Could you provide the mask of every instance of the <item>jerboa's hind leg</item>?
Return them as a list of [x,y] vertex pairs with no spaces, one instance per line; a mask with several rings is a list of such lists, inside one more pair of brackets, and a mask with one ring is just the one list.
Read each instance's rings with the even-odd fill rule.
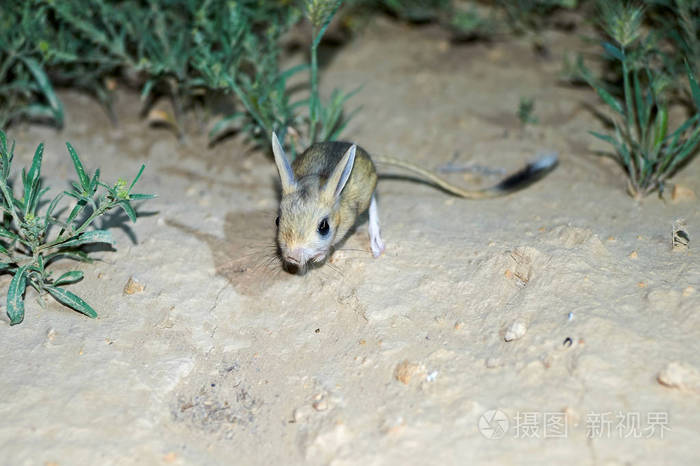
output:
[[377,205],[375,194],[372,194],[369,210],[369,223],[368,230],[369,232],[370,246],[374,257],[379,257],[385,249],[384,243],[381,237]]

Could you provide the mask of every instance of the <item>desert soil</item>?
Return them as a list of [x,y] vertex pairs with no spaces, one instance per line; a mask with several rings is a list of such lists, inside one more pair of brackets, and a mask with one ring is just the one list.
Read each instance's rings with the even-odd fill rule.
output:
[[[138,116],[139,96],[127,91],[118,92],[116,127],[94,100],[75,92],[63,92],[68,124],[63,131],[32,125],[14,127],[8,135],[17,141],[16,167],[28,164],[38,141],[46,142],[45,181],[57,191],[75,176],[63,142],[71,141],[92,171],[99,166],[107,180],[133,177],[142,161],[148,166],[138,190],[158,193],[158,199],[139,205],[139,222],[131,225],[123,214],[112,218],[118,250],[97,252],[98,262],[78,265],[86,279],[70,288],[98,309],[94,321],[49,300],[41,307],[33,290],[27,292],[25,322],[11,328],[3,312],[0,333],[4,357],[0,370],[0,464],[152,464],[698,464],[700,460],[700,263],[696,244],[700,238],[699,201],[650,197],[639,203],[627,196],[621,168],[593,153],[604,148],[586,132],[601,125],[583,104],[600,105],[591,90],[564,86],[557,80],[569,38],[549,32],[550,56],[538,56],[526,40],[452,45],[440,31],[379,21],[334,56],[323,74],[323,89],[365,87],[349,104],[363,108],[344,133],[372,153],[393,155],[434,170],[451,162],[471,169],[449,177],[460,184],[485,185],[543,153],[558,152],[560,166],[544,180],[510,197],[480,201],[459,200],[424,184],[385,175],[378,184],[379,210],[387,252],[377,260],[370,255],[365,221],[325,267],[297,277],[283,272],[274,258],[274,221],[277,201],[276,170],[269,155],[234,137],[208,148],[205,133],[190,131],[182,144],[168,130],[149,128]],[[700,160],[696,159],[671,181],[700,193]],[[522,127],[515,113],[521,97],[534,98],[538,123]],[[682,218],[691,241],[688,250],[671,250],[672,224]],[[127,295],[123,290],[130,278],[144,286]],[[6,290],[10,276],[0,276],[0,288]]]

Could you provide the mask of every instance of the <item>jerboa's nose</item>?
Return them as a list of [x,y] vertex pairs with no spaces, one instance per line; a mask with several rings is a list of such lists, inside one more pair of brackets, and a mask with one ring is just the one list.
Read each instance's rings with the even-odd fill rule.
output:
[[285,258],[288,262],[297,265],[301,265],[304,261],[304,248],[295,248],[288,251]]

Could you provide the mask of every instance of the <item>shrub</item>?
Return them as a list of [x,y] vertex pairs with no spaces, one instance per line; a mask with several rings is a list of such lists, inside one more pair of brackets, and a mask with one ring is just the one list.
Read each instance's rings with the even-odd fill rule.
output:
[[615,91],[593,77],[589,70],[581,64],[582,75],[597,92],[600,97],[615,114],[610,120],[614,133],[591,133],[596,137],[611,144],[614,149],[614,156],[626,171],[628,178],[628,190],[633,197],[639,199],[656,190],[663,192],[665,181],[693,156],[700,140],[700,87],[689,65],[685,67],[694,104],[693,114],[674,131],[668,131],[668,118],[673,70],[663,66],[663,55],[658,46],[658,37],[652,33],[642,35],[643,8],[620,2],[603,2],[601,7],[602,25],[611,41],[602,43],[605,54],[619,67],[622,83],[620,97],[615,97]]
[[[29,285],[42,295],[48,294],[61,303],[90,317],[98,316],[93,308],[78,296],[67,290],[65,286],[81,280],[84,276],[82,271],[73,270],[56,277],[47,268],[57,260],[66,259],[91,262],[83,246],[96,243],[114,244],[111,231],[102,229],[90,229],[95,220],[117,207],[123,209],[132,221],[136,221],[136,213],[130,201],[149,199],[155,195],[131,193],[144,169],[142,165],[131,184],[121,179],[111,186],[101,181],[99,168],[90,176],[86,171],[75,150],[70,144],[66,144],[79,181],[72,184],[73,189],[56,195],[42,214],[38,212],[40,207],[45,205],[44,198],[50,188],[42,188],[41,169],[44,148],[42,143],[37,147],[30,169],[21,171],[22,188],[20,197],[15,197],[10,180],[11,165],[14,155],[14,144],[8,148],[5,132],[0,131],[0,188],[3,212],[0,225],[0,254],[3,258],[0,269],[13,275],[7,295],[7,313],[12,325],[22,322],[24,315],[24,292]],[[63,221],[57,214],[57,207],[66,196],[76,200],[67,217]],[[52,234],[52,230],[58,230],[58,234]]]

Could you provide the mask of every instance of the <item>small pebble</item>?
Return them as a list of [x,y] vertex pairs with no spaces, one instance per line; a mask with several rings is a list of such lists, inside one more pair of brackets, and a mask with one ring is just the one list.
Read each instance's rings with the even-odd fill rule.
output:
[[690,237],[687,231],[687,227],[685,221],[680,219],[673,223],[672,230],[672,250],[677,251],[685,251],[689,248]]
[[678,389],[682,391],[700,393],[700,371],[696,368],[686,363],[674,361],[670,363],[656,376],[659,383],[668,387]]
[[410,382],[411,378],[419,372],[420,372],[420,365],[415,363],[409,362],[408,360],[404,360],[396,366],[394,373],[395,379],[406,385]]
[[504,338],[506,342],[508,342],[522,338],[525,334],[527,329],[524,323],[517,321],[510,325],[505,334]]
[[127,295],[131,295],[145,291],[145,285],[143,284],[132,276],[127,282],[124,287],[123,293]]
[[317,411],[324,411],[328,409],[328,402],[326,398],[325,397],[321,399],[317,401],[316,401],[312,404],[313,408]]
[[305,420],[310,417],[313,412],[311,410],[312,408],[307,405],[297,408],[293,412],[293,422],[299,423]]

